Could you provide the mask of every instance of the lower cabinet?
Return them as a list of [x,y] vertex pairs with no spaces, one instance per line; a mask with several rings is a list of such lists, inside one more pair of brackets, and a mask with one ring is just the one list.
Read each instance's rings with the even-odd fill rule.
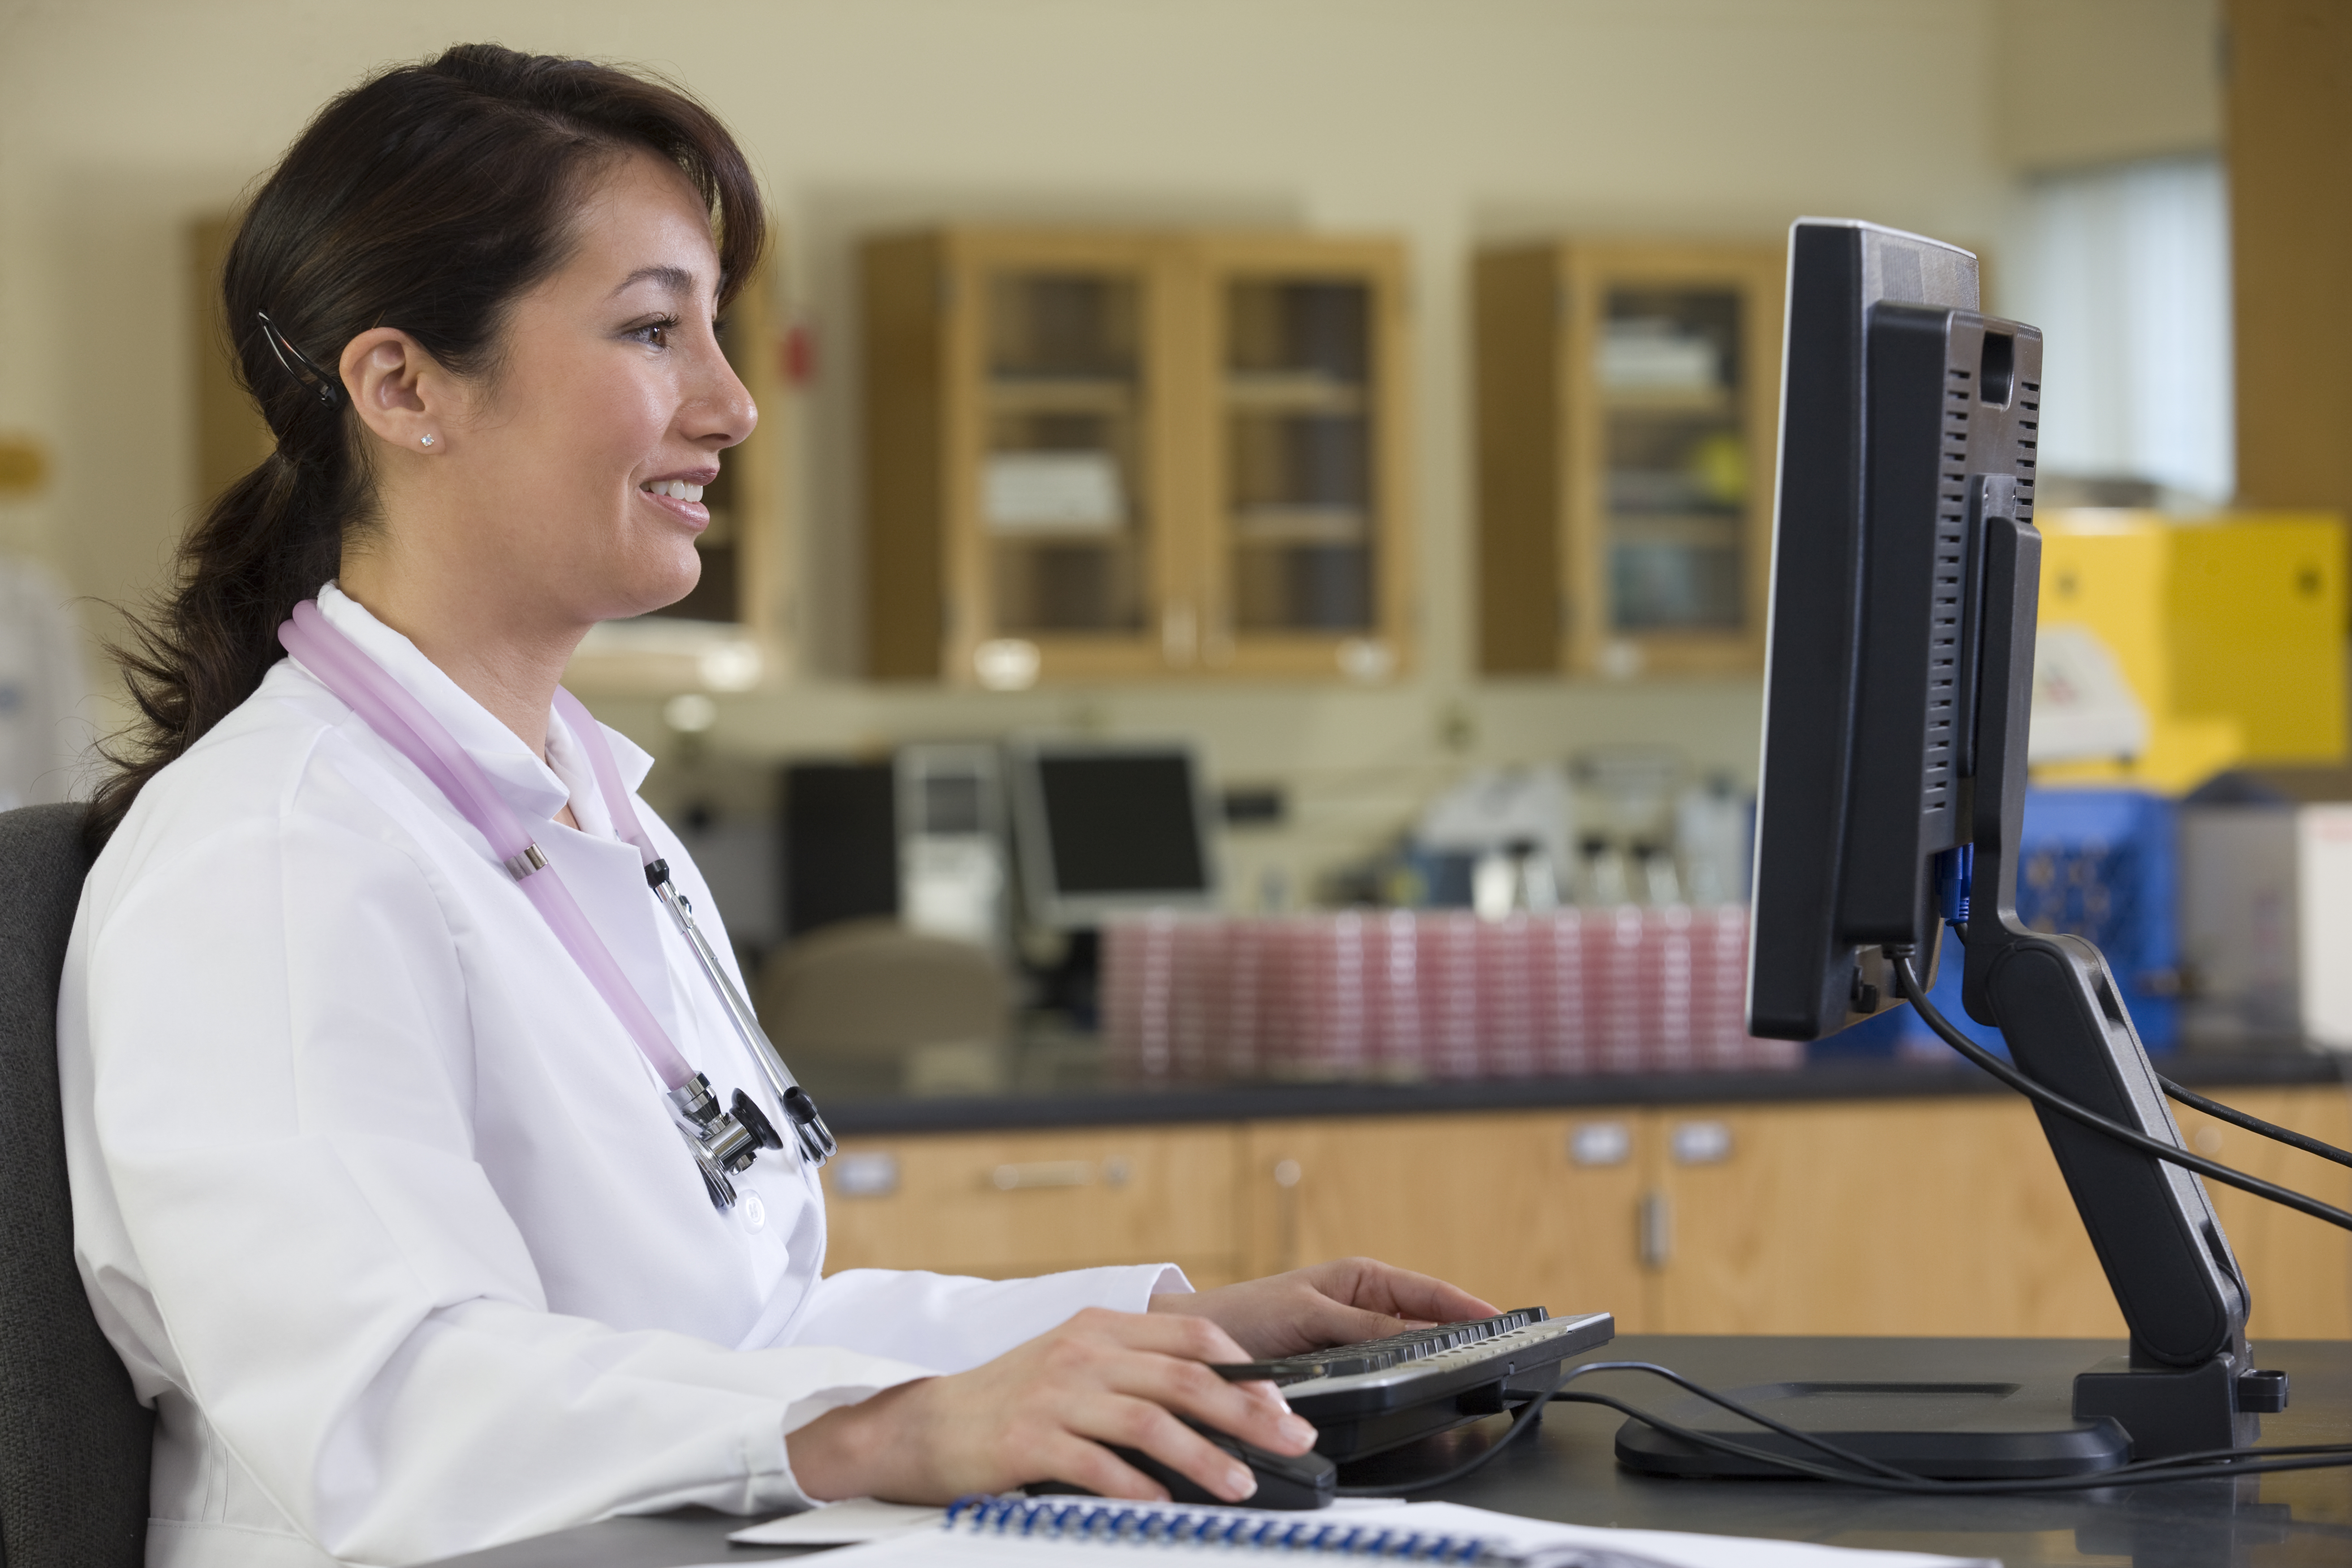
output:
[[1229,1283],[1241,1277],[1237,1246],[1241,1130],[1231,1124],[845,1139],[825,1171],[829,1237],[827,1271],[872,1267],[922,1269],[1001,1278],[1142,1260],[1174,1262],[1201,1288]]
[[1503,1310],[1539,1304],[1555,1313],[1624,1310],[1647,1286],[1640,1234],[1642,1114],[1510,1113],[1268,1121],[1250,1125],[1245,1134],[1245,1266],[1253,1276],[1339,1257],[1368,1256],[1451,1280]]
[[[1203,1288],[1338,1257],[1366,1255],[1450,1279],[1503,1309],[1539,1303],[1556,1313],[1610,1310],[1625,1331],[2120,1336],[2121,1320],[2032,1112],[2009,1100],[1969,1098],[1414,1115],[1027,1133],[920,1135],[849,1140],[827,1172],[832,1267],[921,1268],[1003,1277],[1118,1261],[1172,1260]],[[2217,1185],[2213,1200],[2248,1280],[2257,1337],[2352,1338],[2352,1235]],[[2352,1172],[2181,1110],[2181,1131],[2198,1152],[2343,1206],[2352,1206]],[[2242,1110],[2339,1144],[2352,1143],[2352,1102],[2334,1086],[2217,1091]]]

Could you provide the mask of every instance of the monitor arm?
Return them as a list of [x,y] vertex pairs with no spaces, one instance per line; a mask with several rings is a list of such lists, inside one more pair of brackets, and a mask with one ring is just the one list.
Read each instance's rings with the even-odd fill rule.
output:
[[[1969,587],[1977,666],[1973,775],[1969,804],[1973,855],[1965,920],[1963,1002],[1970,1017],[2000,1029],[2020,1071],[2092,1110],[2177,1146],[2180,1137],[2105,960],[2086,940],[2029,931],[2016,914],[2041,553],[2040,533],[2023,518],[2014,479],[1978,475],[1969,484]],[[2076,1378],[2074,1413],[2082,1419],[2111,1415],[2131,1434],[2135,1458],[2252,1444],[2260,1430],[2254,1409],[2277,1405],[2237,1380],[2252,1367],[2244,1333],[2250,1301],[2242,1276],[2203,1187],[2193,1174],[2037,1107],[2045,1134],[2130,1331],[2130,1355],[2104,1363]]]

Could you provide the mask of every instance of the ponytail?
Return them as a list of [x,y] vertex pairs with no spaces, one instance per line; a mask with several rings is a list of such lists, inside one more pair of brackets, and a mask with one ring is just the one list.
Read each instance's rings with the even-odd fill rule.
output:
[[253,198],[230,246],[222,282],[237,373],[277,438],[273,454],[216,498],[178,547],[173,582],[111,648],[140,717],[103,752],[114,770],[97,788],[87,826],[94,848],[112,835],[142,787],[254,692],[281,653],[275,634],[294,606],[337,575],[345,548],[375,521],[364,428],[351,413],[334,369],[344,343],[377,325],[402,329],[452,374],[477,376],[494,367],[497,331],[508,304],[563,263],[581,184],[623,153],[647,149],[675,163],[692,181],[714,219],[725,299],[754,268],[766,233],[757,185],[739,148],[714,115],[677,88],[614,68],[474,44],[373,77],[322,109]]

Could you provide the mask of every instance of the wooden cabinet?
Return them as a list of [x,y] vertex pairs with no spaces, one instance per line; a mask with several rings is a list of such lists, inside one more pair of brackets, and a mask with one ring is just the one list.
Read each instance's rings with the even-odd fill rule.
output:
[[1515,247],[1484,253],[1475,267],[1476,438],[1480,663],[1486,673],[1676,674],[1761,668],[1769,574],[1784,263],[1777,247],[1574,243]]
[[[2352,1235],[2250,1194],[2209,1182],[2207,1188],[2244,1275],[2252,1305],[2252,1330],[2258,1337],[2352,1339]],[[2175,1114],[2189,1147],[2208,1157],[2343,1208],[2352,1208],[2352,1169],[2311,1156],[2178,1106]],[[2352,1100],[2340,1086],[2313,1088],[2210,1090],[2210,1097],[2265,1120],[2295,1129],[2341,1148],[2352,1147]]]
[[863,252],[869,671],[1013,690],[1044,680],[1221,675],[1383,679],[1402,667],[1412,580],[1406,503],[1402,251],[1390,242],[1309,237],[955,229],[873,240]]
[[[853,1140],[827,1173],[834,1240],[829,1267],[920,1267],[1004,1277],[1096,1263],[1174,1260],[1203,1286],[1358,1254],[1451,1279],[1503,1308],[1541,1303],[1556,1312],[1612,1310],[1625,1332],[2122,1336],[2121,1319],[2032,1110],[2008,1098],[1954,1098],[1298,1120],[1192,1128]],[[2352,1338],[2352,1235],[2217,1186],[2214,1203],[2249,1282],[2256,1338]],[[2183,1110],[2179,1122],[2199,1152],[2340,1205],[2352,1206],[2352,1173]],[[2352,1143],[2352,1100],[2334,1086],[2219,1091],[2231,1104],[2342,1146]],[[883,1196],[847,1197],[862,1158],[893,1156],[896,1187]]]
[[1660,1208],[1649,1312],[1654,1329],[1673,1332],[2062,1335],[2122,1333],[2122,1321],[2031,1110],[2005,1098],[1683,1109],[1660,1115],[1652,1152],[1652,1203]]
[[1641,1113],[1534,1112],[1255,1123],[1247,1131],[1243,1184],[1248,1226],[1244,1271],[1254,1277],[1336,1257],[1368,1256],[1451,1280],[1506,1310],[1540,1303],[1554,1311],[1622,1310],[1648,1288],[1639,1253]]
[[1236,1206],[1239,1130],[1230,1125],[845,1140],[825,1172],[829,1225],[828,1271],[864,1267],[914,1268],[1001,1278],[1109,1264],[1158,1261],[1178,1263],[1197,1286],[1207,1288],[1241,1278]]

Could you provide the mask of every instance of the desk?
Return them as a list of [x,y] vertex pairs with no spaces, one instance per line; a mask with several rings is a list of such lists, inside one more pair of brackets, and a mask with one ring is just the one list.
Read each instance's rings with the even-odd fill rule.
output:
[[[2014,1568],[2102,1563],[2143,1568],[2291,1568],[2352,1562],[2352,1468],[2075,1494],[1946,1500],[1878,1494],[1806,1482],[1669,1480],[1627,1474],[1613,1463],[1611,1443],[1620,1417],[1593,1406],[1555,1405],[1538,1431],[1478,1475],[1437,1495],[1472,1506],[1580,1523],[1707,1531],[1995,1558]],[[2121,1346],[2093,1341],[1633,1336],[1581,1359],[1651,1359],[1719,1388],[1795,1376],[1920,1379],[2001,1377],[2061,1382]],[[448,1561],[445,1568],[663,1568],[719,1561],[760,1562],[789,1554],[727,1547],[724,1535],[742,1521],[692,1511],[656,1519],[618,1521]],[[2287,1415],[2264,1418],[2265,1443],[2352,1442],[2352,1342],[2257,1341],[2258,1362],[2290,1372],[2293,1403]],[[1458,1432],[1351,1468],[1349,1481],[1373,1480],[1382,1469],[1422,1474],[1484,1440],[1481,1428]],[[1662,1403],[1673,1394],[1659,1380],[1612,1374],[1587,1381],[1637,1405]]]

